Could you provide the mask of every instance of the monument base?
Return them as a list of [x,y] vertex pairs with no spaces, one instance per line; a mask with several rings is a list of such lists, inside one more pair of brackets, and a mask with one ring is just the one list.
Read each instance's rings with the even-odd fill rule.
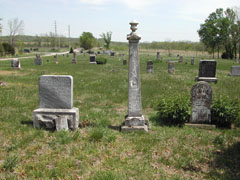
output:
[[212,82],[217,83],[218,79],[217,81],[217,78],[209,77],[196,77],[195,80],[198,81]]
[[194,127],[206,129],[215,129],[216,127],[216,125],[208,124],[201,124],[189,123],[185,123],[185,126],[192,127]]
[[54,130],[56,129],[57,131],[62,130],[69,130],[67,129],[75,130],[78,128],[79,122],[79,109],[74,107],[71,109],[55,109],[43,108],[39,108],[33,111],[33,126],[36,128],[44,128]]
[[227,75],[232,76],[240,76],[240,74],[232,74],[230,73]]
[[148,131],[150,128],[149,120],[143,116],[139,117],[132,117],[126,116],[126,118],[124,122],[121,127],[121,131],[125,132],[138,131],[144,131],[148,132]]
[[91,64],[97,64],[97,62],[88,62]]

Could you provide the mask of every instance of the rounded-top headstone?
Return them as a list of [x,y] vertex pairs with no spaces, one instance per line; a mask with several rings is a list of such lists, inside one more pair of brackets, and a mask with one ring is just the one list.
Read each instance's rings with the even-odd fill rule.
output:
[[208,83],[204,81],[200,81],[193,86],[191,90],[191,94],[192,112],[192,117],[190,121],[190,122],[195,123],[210,123],[211,121],[211,113],[212,95],[212,89],[210,85]]

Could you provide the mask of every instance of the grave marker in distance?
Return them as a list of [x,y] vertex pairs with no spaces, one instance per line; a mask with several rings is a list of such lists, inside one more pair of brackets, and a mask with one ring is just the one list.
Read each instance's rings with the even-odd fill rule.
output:
[[196,76],[196,80],[198,81],[202,81],[211,82],[217,83],[217,78],[215,77],[216,73],[216,64],[217,64],[215,60],[200,60],[199,67],[199,73],[197,78]]

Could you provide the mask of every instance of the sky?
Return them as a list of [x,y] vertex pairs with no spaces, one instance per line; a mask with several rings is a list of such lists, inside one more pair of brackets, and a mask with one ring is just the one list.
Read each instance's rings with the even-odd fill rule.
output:
[[240,7],[240,0],[0,0],[0,16],[3,20],[1,22],[3,29],[2,35],[9,35],[8,22],[16,18],[24,21],[24,35],[40,35],[55,31],[54,24],[56,20],[57,30],[58,34],[68,37],[68,26],[70,26],[70,37],[79,37],[84,32],[91,32],[96,38],[100,38],[100,34],[112,31],[112,41],[116,41],[127,42],[126,36],[131,32],[129,22],[135,20],[139,23],[137,33],[142,37],[141,42],[164,41],[199,41],[199,37],[197,31],[210,13],[214,12],[218,8],[223,8],[224,10],[229,7]]

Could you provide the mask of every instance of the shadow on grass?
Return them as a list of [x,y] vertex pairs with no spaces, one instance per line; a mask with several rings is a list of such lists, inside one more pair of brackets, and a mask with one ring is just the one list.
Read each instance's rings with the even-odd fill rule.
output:
[[30,126],[33,127],[33,121],[31,120],[22,120],[20,123],[24,125]]
[[172,126],[176,127],[180,127],[180,128],[184,126],[184,124],[183,120],[176,119],[176,117],[174,120],[172,116],[165,117],[161,117],[158,113],[156,115],[152,115],[149,119],[154,125],[159,126],[163,126],[174,127]]
[[116,131],[120,131],[121,130],[121,126],[115,126],[109,125],[108,128],[109,128]]
[[149,117],[149,119],[154,125],[161,126],[165,126],[166,125],[163,120],[160,119],[158,114],[154,115],[153,115]]
[[240,178],[240,142],[238,142],[227,148],[223,148],[221,152],[217,154],[216,153],[216,157],[213,162],[211,162],[210,166],[212,167],[209,173],[209,176],[214,179],[224,179],[239,180]]

